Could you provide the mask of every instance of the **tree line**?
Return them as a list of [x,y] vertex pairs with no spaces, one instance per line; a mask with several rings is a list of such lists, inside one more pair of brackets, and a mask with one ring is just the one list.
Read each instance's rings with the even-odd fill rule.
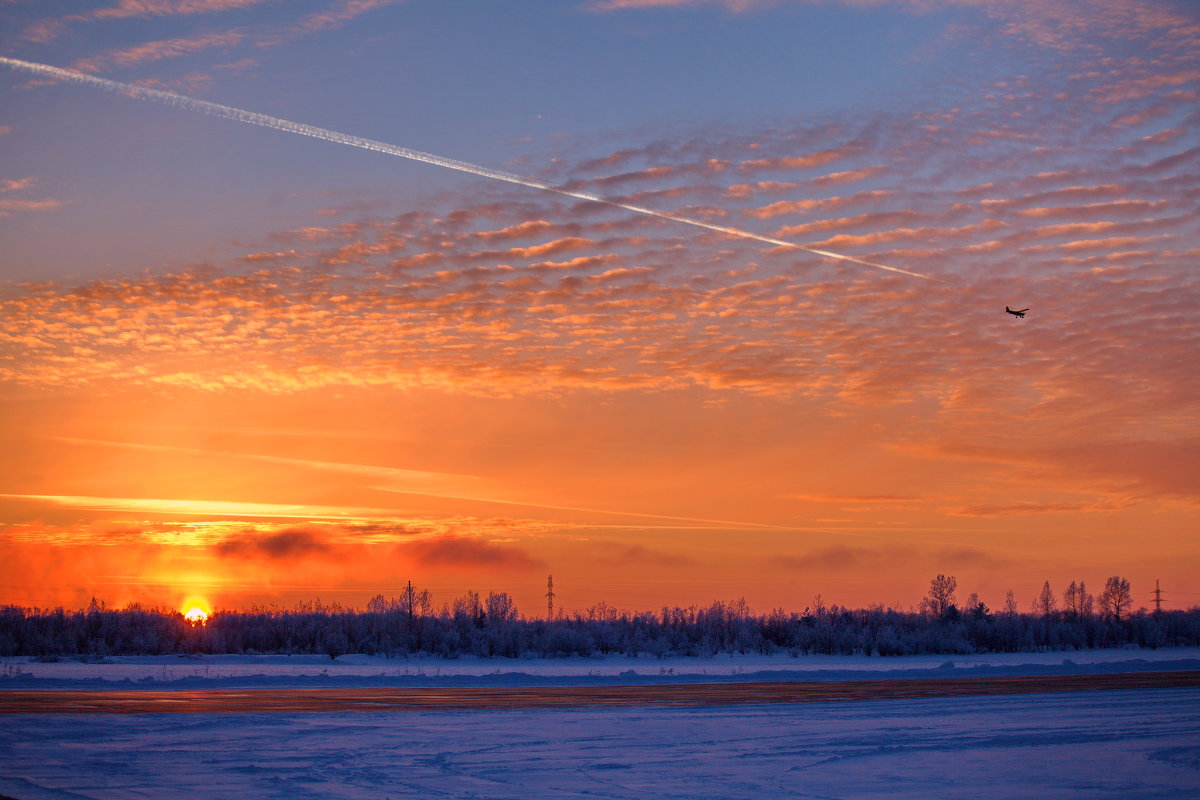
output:
[[1150,648],[1200,645],[1200,609],[1133,612],[1128,580],[1110,577],[1102,594],[1094,598],[1083,583],[1072,582],[1059,599],[1046,585],[1034,599],[1032,612],[1020,612],[1010,591],[1003,610],[992,611],[973,594],[959,605],[954,576],[937,575],[917,611],[873,605],[861,610],[825,604],[819,596],[801,613],[777,608],[765,614],[754,614],[744,600],[639,612],[622,611],[602,601],[583,611],[546,618],[524,617],[509,594],[470,592],[435,610],[430,593],[410,587],[399,597],[375,596],[363,610],[309,601],[289,609],[263,608],[214,612],[203,625],[187,621],[180,612],[147,608],[134,604],[116,610],[94,600],[88,609],[73,611],[0,606],[0,656],[29,656],[43,658],[190,653],[281,654],[326,654],[333,660],[347,652],[402,657],[421,654],[448,657],[556,657],[616,654],[645,657],[702,656],[737,653],[874,655],[959,654],[1139,646]]

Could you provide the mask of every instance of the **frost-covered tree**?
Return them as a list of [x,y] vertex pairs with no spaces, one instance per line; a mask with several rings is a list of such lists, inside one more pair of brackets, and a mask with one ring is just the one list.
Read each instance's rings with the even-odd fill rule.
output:
[[931,580],[929,592],[927,597],[923,603],[923,607],[932,615],[939,617],[946,615],[950,609],[955,607],[957,582],[955,577],[939,574]]
[[1106,582],[1105,588],[1100,597],[1101,607],[1105,614],[1110,616],[1119,622],[1124,612],[1132,607],[1132,596],[1129,581],[1121,576],[1111,576]]
[[489,592],[486,602],[486,613],[489,621],[495,623],[515,621],[518,616],[517,608],[511,597],[505,592]]

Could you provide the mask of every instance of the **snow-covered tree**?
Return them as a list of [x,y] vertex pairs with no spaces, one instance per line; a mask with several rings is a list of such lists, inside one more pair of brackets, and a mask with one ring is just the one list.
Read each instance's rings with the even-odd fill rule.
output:
[[955,607],[957,582],[955,577],[939,574],[931,580],[929,592],[924,605],[930,614],[937,617],[945,616],[950,609]]
[[1131,608],[1133,602],[1129,581],[1121,576],[1113,576],[1107,579],[1105,588],[1099,599],[1104,613],[1112,617],[1119,622],[1124,612]]

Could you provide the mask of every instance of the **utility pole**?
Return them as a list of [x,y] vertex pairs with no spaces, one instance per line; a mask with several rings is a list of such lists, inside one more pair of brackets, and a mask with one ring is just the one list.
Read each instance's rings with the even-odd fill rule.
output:
[[1159,586],[1159,580],[1156,578],[1156,586],[1153,595],[1154,593],[1155,614],[1161,613],[1162,591]]
[[553,620],[554,616],[554,602],[555,594],[553,584],[553,579],[552,574],[548,576],[546,597],[547,599],[547,620]]
[[410,580],[408,580],[405,592],[405,604],[407,609],[410,627],[413,621],[414,611],[414,588]]

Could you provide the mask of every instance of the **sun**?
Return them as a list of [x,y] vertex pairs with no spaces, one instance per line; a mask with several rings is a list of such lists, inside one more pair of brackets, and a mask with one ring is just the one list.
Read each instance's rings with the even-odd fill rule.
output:
[[184,613],[183,617],[193,625],[205,625],[208,619],[209,614],[199,607],[192,607]]
[[192,597],[182,604],[183,614],[184,619],[194,626],[202,626],[206,624],[210,615],[209,607],[208,603],[196,597]]

